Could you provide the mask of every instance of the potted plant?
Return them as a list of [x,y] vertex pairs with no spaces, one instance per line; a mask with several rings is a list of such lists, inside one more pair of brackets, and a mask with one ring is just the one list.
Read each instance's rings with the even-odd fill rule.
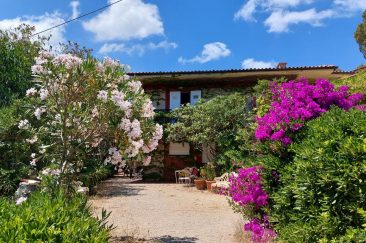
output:
[[205,190],[206,188],[206,181],[205,179],[206,175],[206,171],[204,167],[203,166],[200,170],[200,177],[195,179],[194,181],[195,185],[198,190]]
[[215,165],[214,167],[213,163],[208,163],[205,168],[206,176],[205,175],[207,189],[210,191],[212,190],[212,184],[216,182],[214,179],[216,176],[215,169]]

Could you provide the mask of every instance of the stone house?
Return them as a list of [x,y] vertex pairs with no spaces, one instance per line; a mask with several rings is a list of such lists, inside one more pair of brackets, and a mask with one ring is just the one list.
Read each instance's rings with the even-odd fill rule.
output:
[[[311,81],[321,78],[332,80],[341,79],[354,73],[341,71],[334,65],[318,66],[287,67],[285,63],[280,63],[276,68],[252,69],[213,70],[209,71],[184,71],[162,72],[142,72],[129,74],[142,81],[145,92],[150,94],[157,112],[164,113],[180,107],[183,104],[189,103],[195,105],[199,99],[209,99],[218,95],[223,95],[235,92],[249,93],[258,80],[264,79],[271,80],[278,78],[284,77],[289,80],[304,77]],[[204,147],[202,152],[196,151],[186,143],[179,144],[162,141],[157,150],[153,156],[150,168],[148,173],[153,173],[161,175],[167,181],[174,180],[174,171],[194,164],[200,162],[204,163],[208,162],[208,155]]]

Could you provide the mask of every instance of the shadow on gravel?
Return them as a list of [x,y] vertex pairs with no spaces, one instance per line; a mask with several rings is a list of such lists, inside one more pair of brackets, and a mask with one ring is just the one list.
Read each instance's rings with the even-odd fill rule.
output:
[[131,186],[131,184],[127,183],[117,183],[119,182],[112,180],[111,180],[103,182],[96,190],[97,191],[96,195],[98,196],[105,197],[128,196],[134,196],[141,195],[141,191],[145,190],[144,186],[137,186],[136,184]]
[[167,235],[163,236],[150,239],[153,241],[151,242],[168,243],[193,243],[197,242],[198,238],[194,237],[175,237]]

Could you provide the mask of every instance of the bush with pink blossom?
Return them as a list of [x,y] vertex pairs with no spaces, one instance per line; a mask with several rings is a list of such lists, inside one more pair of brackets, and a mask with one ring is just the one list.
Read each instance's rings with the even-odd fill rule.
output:
[[109,58],[99,61],[89,55],[85,58],[70,54],[54,55],[44,50],[36,59],[36,63],[32,68],[34,76],[34,87],[30,88],[26,93],[29,104],[24,118],[19,123],[18,127],[26,133],[28,137],[26,141],[38,147],[38,151],[34,152],[30,159],[33,166],[39,169],[46,165],[51,165],[60,169],[62,174],[72,174],[82,169],[88,160],[93,159],[116,165],[122,165],[131,160],[140,161],[147,165],[150,161],[149,153],[153,151],[162,137],[162,126],[154,122],[154,108],[149,97],[145,94],[140,82],[131,78],[125,74],[126,67],[115,60]]
[[347,86],[341,86],[337,91],[333,84],[327,80],[321,79],[316,80],[315,84],[310,84],[305,78],[298,81],[293,80],[279,84],[275,82],[271,83],[270,88],[272,92],[272,102],[268,112],[261,117],[257,117],[257,128],[255,134],[256,138],[260,140],[280,141],[283,145],[287,145],[292,142],[291,135],[302,127],[306,121],[313,119],[330,109],[331,106],[334,105],[346,110],[357,105],[363,98],[363,94],[359,93],[349,94]]

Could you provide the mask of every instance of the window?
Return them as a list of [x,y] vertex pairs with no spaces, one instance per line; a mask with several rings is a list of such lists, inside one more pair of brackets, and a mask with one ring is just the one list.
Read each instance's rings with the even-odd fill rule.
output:
[[188,143],[172,143],[172,141],[169,145],[169,155],[189,155],[190,153],[190,147]]
[[185,104],[190,103],[191,105],[195,105],[201,97],[201,90],[193,90],[189,92],[173,91],[170,92],[170,110],[178,108],[182,105]]

